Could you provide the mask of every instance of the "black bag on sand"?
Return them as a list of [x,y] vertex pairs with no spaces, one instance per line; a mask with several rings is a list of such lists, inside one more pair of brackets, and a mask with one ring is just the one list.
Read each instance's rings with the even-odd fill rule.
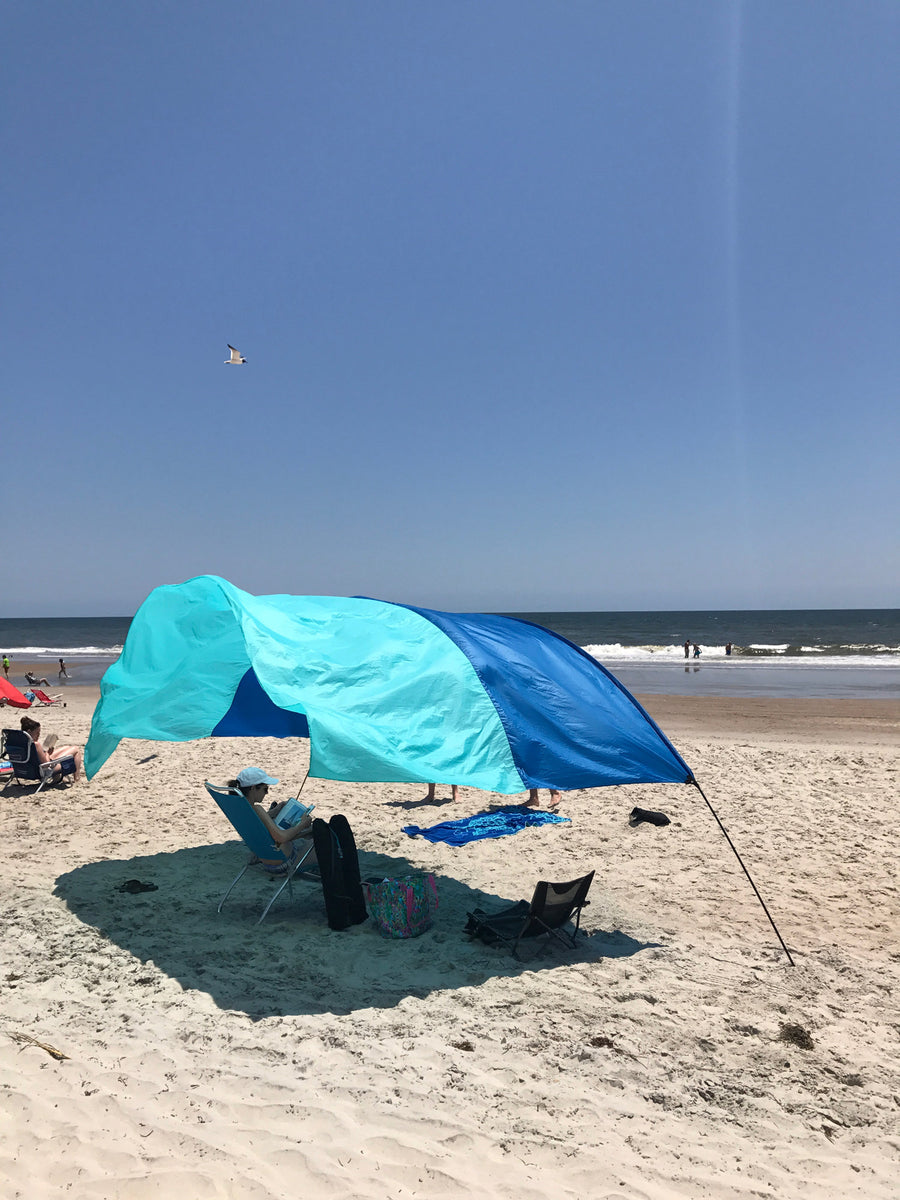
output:
[[[463,931],[471,936],[476,936],[486,944],[491,945],[505,938],[511,940],[516,938],[521,932],[526,919],[531,911],[531,905],[524,898],[498,913],[490,914],[479,908],[467,914],[467,922]],[[489,920],[490,924],[485,924]]]
[[335,835],[340,850],[345,892],[347,901],[350,924],[357,924],[365,921],[368,917],[361,881],[356,843],[348,820],[342,813],[331,817],[330,826]]
[[658,826],[665,826],[671,823],[670,819],[662,812],[635,807],[630,814],[629,823],[635,825],[642,822],[648,822]]
[[317,817],[313,822],[313,839],[321,877],[328,924],[331,929],[342,930],[366,920],[368,915],[362,890],[355,840],[346,817],[337,814],[329,823]]

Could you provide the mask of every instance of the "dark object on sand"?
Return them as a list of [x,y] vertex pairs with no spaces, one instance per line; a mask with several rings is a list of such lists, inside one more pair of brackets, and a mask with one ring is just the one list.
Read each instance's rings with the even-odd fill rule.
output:
[[[501,943],[512,952],[513,958],[518,958],[518,944],[521,939],[549,934],[571,949],[575,948],[582,910],[589,904],[587,897],[594,875],[593,871],[583,877],[564,883],[538,882],[530,903],[524,899],[499,912],[488,914],[479,908],[469,913],[464,932],[489,944]],[[564,927],[574,919],[574,930],[570,932]]]
[[349,823],[342,814],[336,814],[328,823],[317,817],[313,822],[313,838],[322,885],[329,928],[343,930],[368,918],[360,877],[356,845]]
[[671,823],[670,819],[662,812],[650,810],[646,810],[639,807],[635,807],[630,814],[629,823],[633,825],[643,822],[648,822],[658,826],[665,826]]
[[130,879],[123,882],[117,889],[119,891],[133,894],[158,890],[157,884],[142,882],[136,879]]
[[801,1026],[796,1024],[782,1024],[779,1034],[779,1040],[796,1046],[804,1050],[811,1050],[815,1046],[812,1038],[808,1031]]

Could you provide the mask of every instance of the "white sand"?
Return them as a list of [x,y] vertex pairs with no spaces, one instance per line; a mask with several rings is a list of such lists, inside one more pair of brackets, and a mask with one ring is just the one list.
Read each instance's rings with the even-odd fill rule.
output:
[[[201,786],[253,762],[282,777],[286,796],[303,776],[306,748],[285,741],[211,741],[182,745],[125,743],[94,781],[28,798],[13,785],[0,800],[3,847],[0,1197],[104,1198],[489,1197],[739,1198],[754,1196],[894,1200],[900,1193],[900,939],[898,797],[900,703],[646,699],[693,769],[739,848],[795,957],[793,969],[697,790],[683,786],[617,788],[568,794],[562,809],[573,821],[454,849],[407,837],[400,827],[468,815],[505,799],[462,788],[459,805],[416,806],[424,787],[310,782],[304,792],[322,816],[344,811],[356,830],[364,875],[425,867],[438,873],[442,906],[435,930],[408,943],[385,941],[367,924],[340,933],[327,929],[320,892],[302,884],[255,925],[272,883],[254,870],[218,916],[218,900],[244,853]],[[538,945],[522,964],[461,934],[467,908],[528,897],[538,877],[568,879],[594,867],[598,872],[585,922],[589,935],[575,955]],[[95,693],[71,688],[68,707],[44,712],[45,729],[84,742]],[[671,826],[628,825],[633,805],[667,811]],[[778,1039],[786,1024],[809,1031],[811,1050]],[[126,878],[155,882],[159,890],[131,896],[116,890]],[[67,1054],[65,1061],[12,1038],[24,1033]]]

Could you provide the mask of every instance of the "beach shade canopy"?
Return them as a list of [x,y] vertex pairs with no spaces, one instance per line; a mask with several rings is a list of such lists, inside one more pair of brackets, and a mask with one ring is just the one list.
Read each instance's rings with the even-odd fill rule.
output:
[[155,588],[134,617],[120,659],[105,672],[85,754],[86,772],[92,778],[124,738],[182,741],[212,736],[309,737],[311,777],[363,782],[449,782],[507,794],[543,786],[565,790],[637,782],[693,782],[692,772],[659,728],[621,684],[585,651],[542,627],[513,618],[479,614],[451,614],[365,598],[252,596],[218,577],[202,575],[185,583]]
[[21,692],[12,685],[4,678],[0,677],[0,697],[8,704],[15,707],[28,709],[31,705],[31,701]]

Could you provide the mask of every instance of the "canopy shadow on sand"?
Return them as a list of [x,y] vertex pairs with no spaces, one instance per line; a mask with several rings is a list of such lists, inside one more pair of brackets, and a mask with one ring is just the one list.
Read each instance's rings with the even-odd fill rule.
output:
[[[514,977],[522,972],[589,963],[601,965],[604,958],[631,956],[658,943],[643,943],[619,931],[596,929],[602,911],[597,901],[585,913],[588,934],[573,952],[545,939],[527,943],[521,963],[502,951],[471,940],[462,932],[467,912],[477,906],[493,910],[523,897],[500,897],[474,889],[447,875],[436,875],[441,906],[433,929],[415,940],[391,940],[380,936],[371,921],[341,932],[328,929],[319,885],[295,881],[292,900],[286,889],[261,926],[255,923],[275,883],[254,869],[246,873],[220,915],[215,908],[246,853],[237,841],[221,845],[191,847],[168,853],[88,864],[57,877],[54,892],[78,918],[120,948],[178,982],[182,988],[207,993],[220,1009],[242,1011],[252,1018],[323,1013],[346,1015],[360,1009],[395,1006],[407,997],[423,998],[435,991],[479,986],[492,977]],[[362,876],[402,876],[420,871],[405,858],[363,852],[359,857]],[[130,894],[117,890],[129,878],[156,885],[157,890]],[[523,895],[533,887],[533,880],[523,883]]]

